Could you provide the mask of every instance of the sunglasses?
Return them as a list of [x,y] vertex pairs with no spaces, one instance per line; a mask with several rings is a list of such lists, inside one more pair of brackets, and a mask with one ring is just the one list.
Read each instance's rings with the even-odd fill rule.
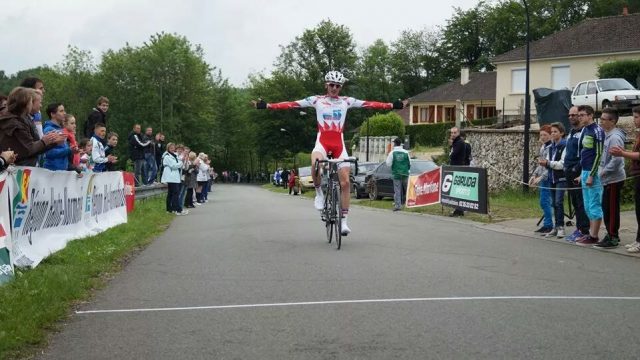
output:
[[338,88],[338,89],[342,87],[343,86],[339,84],[329,83],[328,85],[329,87]]

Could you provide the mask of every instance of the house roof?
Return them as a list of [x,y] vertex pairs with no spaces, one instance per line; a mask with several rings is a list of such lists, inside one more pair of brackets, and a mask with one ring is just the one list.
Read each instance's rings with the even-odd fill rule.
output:
[[[556,58],[585,55],[592,55],[636,51],[640,51],[640,13],[634,14],[587,19],[576,25],[530,43],[530,59]],[[493,57],[492,62],[497,63],[525,60],[526,45]]]
[[466,85],[461,85],[460,78],[414,96],[409,99],[410,102],[422,102],[426,101],[430,102],[439,101],[454,101],[459,100],[463,101],[478,100],[495,100],[496,96],[496,72],[475,72],[469,74],[469,81]]

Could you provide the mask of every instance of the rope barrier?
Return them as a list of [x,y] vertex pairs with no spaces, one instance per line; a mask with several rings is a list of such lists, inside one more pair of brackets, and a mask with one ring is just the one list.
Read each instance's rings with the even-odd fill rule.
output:
[[[535,185],[531,185],[527,183],[523,182],[523,181],[501,171],[497,168],[489,163],[485,161],[482,165],[484,167],[493,169],[496,172],[504,177],[520,184],[521,185],[525,185],[529,186],[533,188],[544,189],[555,190],[559,188],[548,187]],[[581,187],[563,187],[559,189],[563,190],[580,190],[584,187],[580,186]],[[625,180],[640,177],[640,175],[630,177],[626,177]],[[598,187],[604,187],[602,184]]]

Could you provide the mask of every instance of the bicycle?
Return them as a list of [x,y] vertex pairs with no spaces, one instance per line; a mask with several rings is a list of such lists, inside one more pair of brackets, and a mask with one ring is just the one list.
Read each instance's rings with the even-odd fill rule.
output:
[[320,170],[321,164],[328,164],[329,168],[327,173],[322,177],[326,177],[327,183],[327,190],[325,194],[325,199],[324,206],[321,212],[321,220],[325,222],[326,234],[329,244],[335,234],[335,243],[338,251],[341,247],[342,235],[342,224],[341,189],[338,171],[338,165],[345,162],[354,163],[357,173],[357,158],[339,159],[334,159],[330,158],[326,160],[316,160],[315,165],[316,175]]

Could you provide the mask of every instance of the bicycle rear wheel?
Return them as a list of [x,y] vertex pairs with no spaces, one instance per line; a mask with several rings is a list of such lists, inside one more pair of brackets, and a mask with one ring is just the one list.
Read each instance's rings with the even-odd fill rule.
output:
[[332,195],[333,199],[333,206],[332,217],[334,220],[334,224],[335,242],[337,250],[341,249],[341,244],[342,234],[341,235],[342,227],[341,229],[342,220],[341,222],[342,213],[340,197],[340,186],[334,186]]

